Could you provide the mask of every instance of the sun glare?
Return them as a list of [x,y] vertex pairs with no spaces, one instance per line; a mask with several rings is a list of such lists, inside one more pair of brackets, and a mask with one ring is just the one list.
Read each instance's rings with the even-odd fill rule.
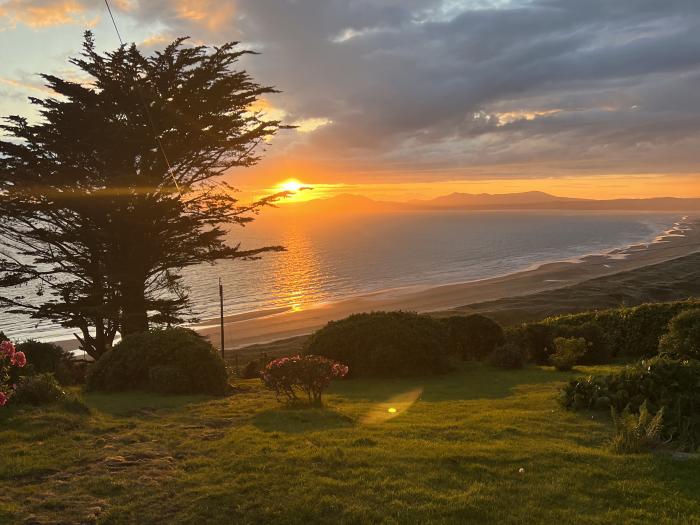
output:
[[280,183],[279,182],[278,187],[280,191],[298,192],[306,186],[296,179],[289,179]]

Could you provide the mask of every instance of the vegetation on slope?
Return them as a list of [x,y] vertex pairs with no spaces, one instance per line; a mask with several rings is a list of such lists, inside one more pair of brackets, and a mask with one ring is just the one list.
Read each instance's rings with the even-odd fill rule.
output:
[[[678,461],[665,454],[617,456],[606,447],[612,427],[608,415],[568,412],[554,401],[562,380],[573,376],[546,368],[505,371],[470,364],[453,374],[423,379],[341,381],[330,389],[326,410],[293,410],[281,408],[257,379],[240,383],[239,394],[224,398],[138,394],[87,394],[84,399],[92,411],[78,414],[52,407],[25,410],[14,407],[0,413],[0,438],[3,444],[3,460],[0,464],[0,522],[49,521],[112,523],[347,523],[370,522],[401,523],[569,523],[574,517],[578,523],[692,523],[700,513],[698,460]],[[587,373],[613,371],[605,366],[579,370]]]

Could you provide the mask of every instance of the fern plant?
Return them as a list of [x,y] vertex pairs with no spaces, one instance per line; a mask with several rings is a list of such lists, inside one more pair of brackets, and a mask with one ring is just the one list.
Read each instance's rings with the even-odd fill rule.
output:
[[614,407],[611,410],[615,431],[611,443],[611,447],[614,452],[620,454],[628,454],[644,452],[661,444],[664,411],[662,407],[654,416],[649,412],[646,401],[641,405],[639,415],[631,413],[628,406],[622,413],[618,414]]

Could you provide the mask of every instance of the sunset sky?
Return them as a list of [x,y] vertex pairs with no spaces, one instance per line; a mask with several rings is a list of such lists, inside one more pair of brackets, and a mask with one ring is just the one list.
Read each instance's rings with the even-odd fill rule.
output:
[[[260,166],[231,173],[231,182],[251,193],[276,188],[281,181],[293,179],[315,186],[314,195],[360,193],[379,198],[406,199],[460,191],[498,193],[533,190],[580,197],[700,196],[700,2],[693,0],[111,0],[123,37],[149,51],[180,35],[189,35],[197,43],[215,44],[236,39],[260,53],[240,63],[261,83],[273,85],[284,91],[261,102],[261,109],[299,128],[285,131],[272,141]],[[79,52],[83,29],[93,29],[98,47],[109,50],[119,44],[102,0],[0,0],[0,114],[32,114],[25,97],[47,95],[36,72],[49,72],[74,77],[66,58]]]

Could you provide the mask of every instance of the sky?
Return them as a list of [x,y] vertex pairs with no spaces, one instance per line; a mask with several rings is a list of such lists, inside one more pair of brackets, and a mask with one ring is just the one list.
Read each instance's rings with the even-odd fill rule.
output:
[[[110,0],[122,36],[149,52],[180,36],[190,36],[193,42],[214,45],[233,40],[261,54],[248,56],[238,64],[260,82],[282,90],[260,103],[270,116],[298,126],[274,137],[258,166],[229,173],[230,182],[247,191],[270,190],[291,177],[315,188],[310,194],[363,193],[372,197],[402,199],[436,196],[454,191],[498,193],[537,190],[568,196],[601,198],[700,195],[700,1],[690,0]],[[47,72],[77,78],[66,58],[78,54],[84,29],[92,28],[99,49],[114,49],[119,43],[102,0],[0,0],[0,114],[33,115],[26,96],[47,96],[37,72]]]

